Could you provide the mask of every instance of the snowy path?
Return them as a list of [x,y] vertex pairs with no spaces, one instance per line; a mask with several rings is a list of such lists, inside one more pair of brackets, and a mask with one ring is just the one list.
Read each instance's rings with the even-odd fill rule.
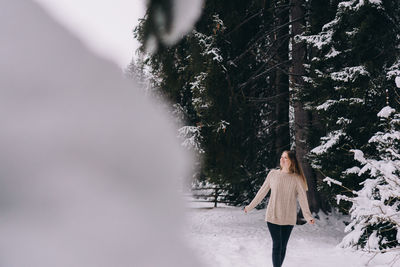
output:
[[[265,210],[254,210],[246,215],[241,208],[224,206],[216,208],[201,208],[202,203],[188,205],[186,232],[190,245],[197,253],[206,266],[217,267],[249,267],[272,266],[271,256],[272,242],[264,218]],[[376,257],[367,264],[372,255],[340,249],[335,247],[340,241],[344,235],[343,231],[344,225],[339,216],[328,219],[317,220],[316,225],[309,225],[295,226],[289,241],[285,261],[283,266],[288,267],[350,267],[373,266],[378,267],[389,266],[394,254],[387,253]],[[400,260],[393,266],[400,267]]]

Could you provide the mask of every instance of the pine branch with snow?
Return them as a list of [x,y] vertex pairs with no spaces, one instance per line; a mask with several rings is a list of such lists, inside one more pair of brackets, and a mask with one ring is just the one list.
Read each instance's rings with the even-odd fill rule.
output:
[[198,42],[202,48],[202,55],[205,56],[211,56],[212,60],[217,62],[220,63],[223,61],[223,57],[222,57],[220,48],[217,47],[216,42],[216,32],[219,31],[223,32],[226,28],[224,25],[223,21],[220,19],[218,14],[214,14],[213,17],[213,26],[214,30],[212,35],[207,35],[202,33],[195,30],[192,31],[193,36],[198,40]]
[[190,89],[192,93],[192,104],[198,116],[201,117],[204,111],[205,112],[210,106],[211,108],[212,103],[207,94],[205,82],[206,84],[207,74],[208,73],[202,72],[201,72],[192,79],[195,81],[190,82]]
[[201,135],[201,127],[195,126],[182,126],[178,131],[178,136],[182,141],[182,146],[190,150],[193,150],[201,154],[205,152],[204,151],[201,147],[202,136]]

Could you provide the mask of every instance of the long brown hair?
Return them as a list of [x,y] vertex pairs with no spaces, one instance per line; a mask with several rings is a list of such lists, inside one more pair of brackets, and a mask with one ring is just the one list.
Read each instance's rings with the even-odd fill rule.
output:
[[[301,178],[304,184],[306,191],[308,191],[308,187],[307,182],[300,164],[298,162],[295,151],[291,150],[286,150],[282,152],[282,154],[285,153],[287,154],[291,164],[290,163],[289,171],[292,173],[298,174]],[[280,169],[282,169],[281,166]]]

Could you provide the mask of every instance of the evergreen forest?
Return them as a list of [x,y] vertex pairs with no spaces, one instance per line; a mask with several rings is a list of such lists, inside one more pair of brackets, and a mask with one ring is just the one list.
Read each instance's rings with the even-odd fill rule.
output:
[[158,35],[153,33],[158,44],[157,50],[148,53],[148,39],[156,27],[152,21],[159,7],[168,14],[170,1],[151,1],[146,14],[134,31],[134,36],[143,44],[139,50],[139,59],[132,62],[127,71],[138,71],[150,84],[154,93],[167,99],[173,114],[181,120],[181,127],[177,133],[185,147],[196,154],[196,166],[193,184],[218,186],[224,193],[223,200],[235,206],[246,206],[254,197],[270,170],[278,167],[281,152],[294,149],[308,182],[308,199],[311,211],[317,214],[321,212],[328,214],[334,209],[349,215],[351,219],[346,229],[348,234],[342,242],[343,247],[365,248],[367,243],[378,251],[400,248],[400,2],[396,0],[270,0],[205,0],[200,17],[191,31],[174,44],[164,44]]

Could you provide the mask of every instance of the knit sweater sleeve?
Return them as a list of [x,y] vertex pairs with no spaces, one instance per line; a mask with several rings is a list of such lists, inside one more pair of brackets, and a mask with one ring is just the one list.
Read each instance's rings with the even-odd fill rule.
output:
[[265,180],[263,184],[259,190],[254,198],[248,206],[246,206],[246,210],[249,211],[256,207],[265,197],[270,189],[270,177],[273,171],[270,171]]
[[311,220],[313,218],[309,209],[309,208],[306,191],[304,187],[301,183],[302,182],[297,182],[296,185],[296,189],[300,206],[304,217],[307,221],[307,222]]

